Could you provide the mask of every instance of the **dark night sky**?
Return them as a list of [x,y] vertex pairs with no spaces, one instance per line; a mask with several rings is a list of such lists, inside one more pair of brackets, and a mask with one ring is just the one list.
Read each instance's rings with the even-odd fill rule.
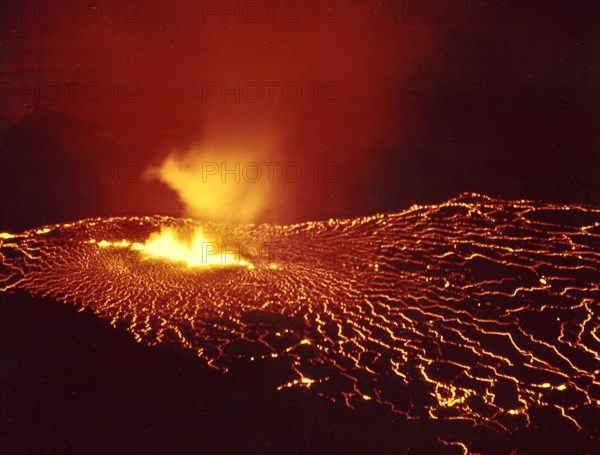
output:
[[[599,204],[600,144],[600,8],[596,2],[517,1],[513,2],[365,1],[331,2],[280,2],[270,11],[266,3],[204,2],[97,2],[57,2],[45,2],[4,2],[2,6],[1,46],[2,228],[15,229],[87,216],[161,213],[179,215],[189,213],[175,191],[157,180],[153,171],[170,156],[185,170],[174,176],[175,185],[193,180],[192,199],[205,192],[212,208],[205,216],[232,220],[288,222],[401,210],[414,203],[438,202],[467,190],[505,197]],[[222,159],[250,163],[278,162],[280,169],[292,162],[304,172],[296,183],[277,172],[272,183],[264,178],[255,186],[199,187],[198,163]],[[249,88],[237,103],[232,94],[202,96],[208,82]],[[303,90],[297,103],[285,99],[281,89],[289,83]],[[240,11],[239,22],[232,13],[221,16],[223,6]],[[253,103],[255,84],[263,88],[263,94]],[[50,175],[43,168],[52,165],[58,173]],[[272,103],[265,86],[274,86]],[[297,6],[303,15],[294,21]],[[262,16],[252,23],[259,8]]]

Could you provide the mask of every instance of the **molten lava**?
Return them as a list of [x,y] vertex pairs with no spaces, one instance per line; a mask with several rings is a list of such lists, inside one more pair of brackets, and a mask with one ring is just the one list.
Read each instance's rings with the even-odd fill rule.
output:
[[385,407],[398,418],[435,421],[439,444],[467,452],[499,453],[492,445],[502,446],[502,453],[514,452],[516,440],[541,428],[556,428],[598,444],[600,432],[600,208],[504,200],[466,194],[441,204],[413,207],[401,213],[282,226],[270,225],[221,226],[161,216],[95,219],[34,229],[17,234],[0,234],[0,294],[19,290],[90,309],[99,317],[125,324],[135,340],[149,344],[171,342],[197,353],[202,362],[225,373],[250,365],[267,373],[268,384],[275,390],[304,389],[357,410],[369,406]]
[[239,246],[235,245],[228,247],[224,242],[220,242],[207,238],[201,227],[196,227],[191,234],[187,236],[171,227],[163,228],[159,232],[151,234],[147,241],[138,248],[146,258],[159,258],[177,262],[182,262],[191,267],[228,266],[244,266],[252,268],[252,264],[241,257]]

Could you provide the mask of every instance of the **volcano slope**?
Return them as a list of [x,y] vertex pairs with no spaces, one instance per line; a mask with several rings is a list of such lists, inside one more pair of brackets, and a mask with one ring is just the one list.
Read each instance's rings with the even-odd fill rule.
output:
[[[359,412],[369,406],[382,407],[398,422],[434,422],[436,444],[452,453],[487,452],[498,446],[520,453],[517,438],[547,426],[575,434],[585,453],[600,442],[600,209],[497,199],[475,194],[465,194],[441,204],[413,207],[400,213],[281,226],[275,225],[227,226],[159,216],[88,219],[68,224],[51,225],[17,234],[0,234],[1,295],[22,292],[91,310],[98,317],[125,327],[134,339],[148,346],[165,343],[195,353],[199,361],[225,375],[254,364],[265,373],[265,386],[281,393],[296,388]],[[150,235],[166,227],[189,233],[199,226],[241,259],[232,266],[198,267],[145,254],[143,246]]]

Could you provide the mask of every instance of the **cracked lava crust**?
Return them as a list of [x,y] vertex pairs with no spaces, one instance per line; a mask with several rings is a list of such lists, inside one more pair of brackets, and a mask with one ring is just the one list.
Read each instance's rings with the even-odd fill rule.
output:
[[[456,421],[502,435],[531,426],[541,410],[564,421],[564,425],[598,442],[600,414],[600,209],[497,199],[475,194],[464,194],[440,205],[416,206],[400,213],[281,226],[275,225],[227,226],[159,216],[90,219],[11,234],[0,234],[1,292],[17,290],[90,309],[99,317],[126,324],[134,339],[151,345],[165,341],[197,352],[199,360],[225,373],[241,362],[262,362],[272,370],[278,389],[299,387],[352,408],[365,401],[383,406],[406,419]],[[189,234],[200,228],[237,258],[228,263],[207,267],[150,253],[148,238],[163,229]],[[473,440],[456,440],[440,429],[438,441],[468,451]]]

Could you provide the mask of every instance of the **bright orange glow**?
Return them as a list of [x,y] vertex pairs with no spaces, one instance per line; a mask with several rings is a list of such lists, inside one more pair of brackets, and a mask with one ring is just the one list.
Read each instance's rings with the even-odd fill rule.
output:
[[263,159],[261,153],[233,152],[226,154],[222,151],[215,153],[203,148],[189,150],[184,156],[170,155],[155,172],[160,180],[175,191],[185,205],[186,215],[195,218],[239,223],[254,222],[265,209],[271,204],[273,183],[269,170],[262,165]]
[[310,388],[312,384],[313,384],[318,381],[313,379],[305,377],[300,377],[299,379],[295,379],[292,381],[282,385],[277,388],[277,390],[281,390],[285,388],[290,388],[296,386]]
[[190,236],[186,238],[179,232],[172,228],[164,228],[159,232],[153,233],[139,249],[146,258],[151,257],[186,263],[189,267],[226,266],[245,266],[249,268],[253,268],[252,264],[242,258],[236,249],[206,237],[201,228],[196,227]]
[[[301,388],[355,410],[357,404],[381,405],[406,418],[461,422],[471,426],[482,425],[503,436],[539,426],[543,419],[562,422],[583,435],[589,425],[585,412],[599,406],[600,338],[597,309],[599,257],[596,243],[600,226],[600,209],[503,200],[467,193],[439,205],[416,206],[401,213],[283,225],[218,225],[162,216],[87,219],[68,225],[55,225],[18,234],[0,233],[0,258],[8,273],[0,281],[0,293],[22,289],[32,294],[52,296],[61,302],[78,302],[115,325],[123,320],[136,340],[149,344],[174,343],[195,352],[207,365],[225,373],[247,361],[259,368],[274,368],[271,383],[278,390]],[[255,255],[250,238],[276,249],[276,259]],[[244,265],[199,280],[196,271],[231,265]],[[440,443],[472,454],[465,441],[439,438]],[[419,402],[411,402],[412,384],[419,386]],[[155,259],[178,261],[173,268]]]

